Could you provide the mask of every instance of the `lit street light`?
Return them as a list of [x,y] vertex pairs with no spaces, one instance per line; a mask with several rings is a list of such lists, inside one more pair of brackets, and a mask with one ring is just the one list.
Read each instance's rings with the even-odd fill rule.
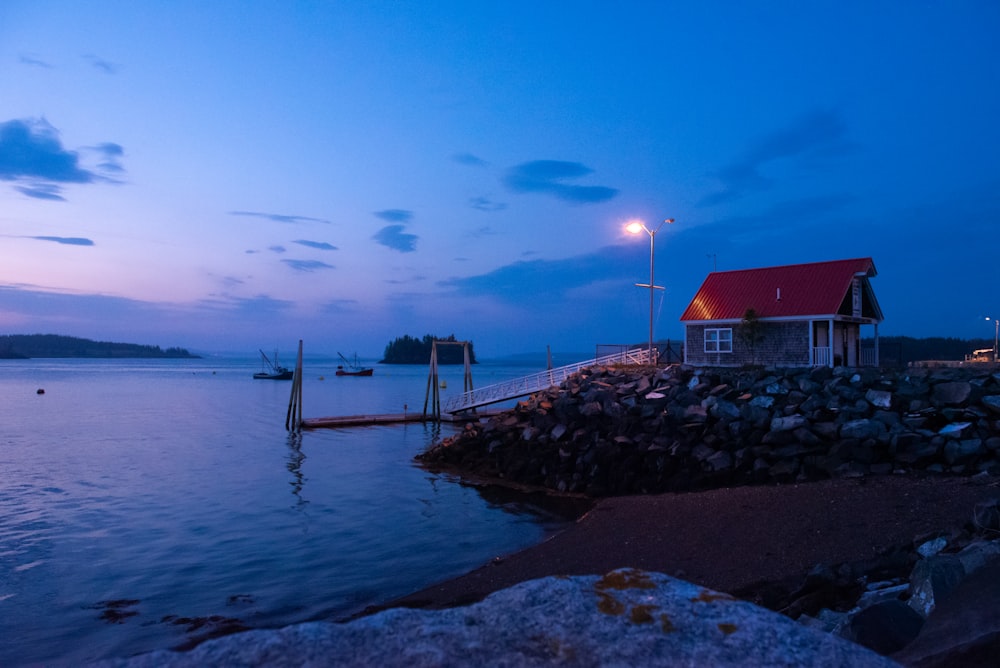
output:
[[663,225],[673,223],[675,219],[669,218],[661,223],[655,230],[650,230],[642,221],[634,220],[628,223],[625,228],[628,233],[637,234],[644,230],[650,237],[650,275],[649,284],[636,284],[636,286],[649,288],[650,294],[649,327],[649,362],[654,365],[656,361],[653,352],[654,330],[654,289],[665,289],[660,286],[656,286],[654,280],[654,253],[655,235]]
[[988,321],[992,320],[995,324],[995,339],[993,349],[993,359],[995,364],[998,360],[998,343],[1000,343],[1000,321],[996,318],[992,318],[987,316],[984,320]]

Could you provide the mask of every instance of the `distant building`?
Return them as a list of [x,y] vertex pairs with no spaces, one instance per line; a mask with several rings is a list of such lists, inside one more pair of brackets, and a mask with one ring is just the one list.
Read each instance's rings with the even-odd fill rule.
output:
[[[710,273],[682,315],[681,320],[685,328],[684,363],[700,366],[740,366],[751,364],[782,366],[878,366],[878,325],[884,318],[869,281],[877,274],[871,257],[824,262]],[[862,326],[872,326],[873,345],[862,347]]]

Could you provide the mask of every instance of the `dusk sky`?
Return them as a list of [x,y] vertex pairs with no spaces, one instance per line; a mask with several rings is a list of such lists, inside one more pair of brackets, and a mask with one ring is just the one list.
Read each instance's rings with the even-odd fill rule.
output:
[[291,350],[303,338],[307,352],[377,356],[395,336],[433,333],[473,340],[480,359],[525,352],[593,352],[595,344],[644,342],[648,336],[649,281],[649,237],[625,234],[624,223],[636,217],[653,226],[674,217],[656,238],[656,338],[681,338],[680,315],[709,271],[872,256],[879,274],[871,282],[885,315],[880,335],[994,337],[992,317],[1000,316],[1000,4],[996,0],[940,2],[477,2],[461,1],[167,2],[3,0],[0,11],[0,334],[52,333],[208,351]]

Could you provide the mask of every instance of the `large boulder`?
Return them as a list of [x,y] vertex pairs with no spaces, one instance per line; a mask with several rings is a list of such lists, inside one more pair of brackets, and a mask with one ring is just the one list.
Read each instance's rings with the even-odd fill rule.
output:
[[394,665],[414,667],[452,665],[527,666],[817,666],[888,667],[897,665],[865,648],[743,601],[661,574],[625,569],[599,576],[551,577],[519,584],[468,607],[431,611],[395,608],[344,624],[308,623],[270,631],[253,631],[209,641],[186,653],[163,651],[96,664],[108,668],[171,668],[203,666],[353,666]]

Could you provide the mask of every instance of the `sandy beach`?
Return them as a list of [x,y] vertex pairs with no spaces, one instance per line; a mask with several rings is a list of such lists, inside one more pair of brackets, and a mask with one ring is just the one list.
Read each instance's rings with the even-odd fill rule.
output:
[[395,600],[377,609],[401,606],[432,609],[467,604],[522,581],[553,575],[603,574],[616,568],[631,567],[664,573],[730,594],[769,582],[785,581],[805,576],[814,565],[867,559],[935,532],[957,530],[970,521],[975,503],[1000,498],[1000,483],[993,479],[888,476],[856,479],[842,479],[790,485],[730,488],[691,493],[607,498],[597,502],[594,508],[570,527],[541,544],[511,555],[501,555],[474,571]]

